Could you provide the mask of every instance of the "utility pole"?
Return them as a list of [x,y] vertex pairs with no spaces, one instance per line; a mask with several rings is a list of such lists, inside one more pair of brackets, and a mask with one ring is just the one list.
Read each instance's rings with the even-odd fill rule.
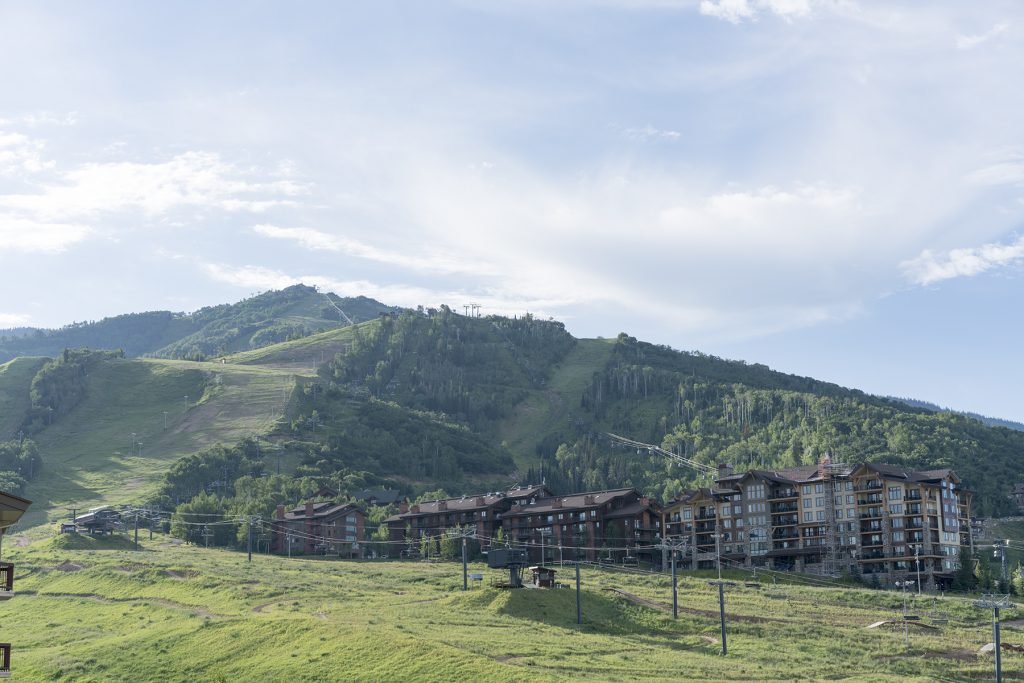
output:
[[577,622],[578,626],[582,624],[581,599],[581,586],[580,571],[579,550],[577,547],[576,556],[575,569],[576,591],[576,602]]
[[667,537],[663,542],[656,547],[668,552],[670,554],[672,589],[672,611],[673,619],[678,619],[677,567],[677,553],[685,553],[688,546],[688,539],[682,538],[673,540]]
[[252,526],[254,518],[253,516],[248,516],[246,522],[247,520],[247,546],[248,562],[251,563],[252,561]]
[[163,429],[166,430],[167,428],[167,420],[168,412],[166,411],[162,411],[163,417]]
[[912,547],[914,548],[916,569],[917,569],[917,590],[919,597],[921,594],[921,568],[919,556],[920,548],[920,544],[916,544]]
[[463,591],[468,591],[468,578],[467,555],[467,536],[462,536],[462,553],[463,575]]
[[724,586],[736,586],[735,582],[727,581],[723,581],[720,579],[716,581],[708,581],[709,585],[714,585],[718,586],[720,614],[721,636],[721,650],[720,655],[727,656],[727,641],[725,613],[724,590]]
[[134,510],[134,544],[136,549],[139,549],[138,534],[139,514],[139,510]]
[[983,594],[982,599],[973,603],[976,608],[993,610],[993,630],[995,661],[996,683],[1002,683],[1001,666],[1001,650],[1000,635],[999,612],[1000,608],[1008,608],[1012,607],[1008,594]]

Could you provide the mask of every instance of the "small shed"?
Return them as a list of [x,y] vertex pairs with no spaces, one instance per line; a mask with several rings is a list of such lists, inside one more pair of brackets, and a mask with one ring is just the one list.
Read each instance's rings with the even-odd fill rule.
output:
[[529,567],[532,574],[532,582],[534,586],[542,588],[556,588],[556,570],[552,568],[541,566]]

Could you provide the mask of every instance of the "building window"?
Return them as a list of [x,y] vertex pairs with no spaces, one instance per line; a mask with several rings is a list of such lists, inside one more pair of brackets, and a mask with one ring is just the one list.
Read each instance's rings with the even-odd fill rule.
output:
[[848,494],[847,496],[846,494],[846,504],[849,505],[853,505],[854,503],[854,497],[852,494]]
[[902,500],[903,496],[902,487],[889,487],[889,500]]
[[845,487],[846,491],[850,491],[854,490],[854,483],[851,481],[847,481]]
[[812,505],[812,499],[810,498],[804,498],[803,501],[803,507],[806,508],[810,508]]
[[809,522],[813,521],[813,513],[811,512],[805,512],[804,515],[804,522]]
[[901,515],[903,512],[903,508],[902,504],[898,504],[894,505],[891,505],[889,511],[891,515]]
[[811,486],[809,485],[803,485],[802,490],[802,494],[807,495],[811,494]]
[[683,519],[684,519],[688,520],[692,518],[692,510],[689,508],[687,508],[683,510]]
[[824,507],[825,503],[824,502],[824,497],[817,497],[815,500],[815,506],[818,507]]
[[824,487],[823,483],[818,483],[816,484],[815,485],[815,493],[821,493],[824,491]]
[[816,519],[819,521],[823,521],[825,518],[825,513],[823,510],[819,510],[816,514]]
[[855,509],[853,508],[848,508],[847,511],[847,518],[854,518],[856,514]]

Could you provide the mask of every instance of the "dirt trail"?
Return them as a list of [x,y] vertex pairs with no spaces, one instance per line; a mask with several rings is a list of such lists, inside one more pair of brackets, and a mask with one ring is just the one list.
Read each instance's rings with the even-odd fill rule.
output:
[[[671,605],[649,600],[624,590],[615,588],[605,588],[605,590],[612,592],[635,604],[664,612],[671,613]],[[786,623],[784,619],[733,614],[727,613],[727,621],[751,623]],[[679,606],[678,610],[685,613],[709,617],[718,619],[720,615],[717,611],[696,609]]]
[[200,617],[215,618],[227,618],[228,615],[218,614],[200,606],[188,605],[163,598],[113,598],[91,593],[52,592],[40,593],[36,591],[19,591],[18,596],[41,597],[65,597],[85,599],[107,604],[116,603],[140,603],[150,605],[157,605],[173,609],[188,611]]

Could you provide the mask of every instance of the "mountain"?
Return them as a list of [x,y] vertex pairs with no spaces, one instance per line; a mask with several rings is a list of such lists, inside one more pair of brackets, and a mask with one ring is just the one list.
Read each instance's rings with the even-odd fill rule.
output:
[[[104,346],[127,349],[125,354],[61,350],[50,358],[20,358],[0,366],[0,443],[19,434],[37,444],[42,470],[22,457],[15,464],[29,498],[40,500],[34,522],[67,506],[143,502],[173,507],[211,493],[201,504],[237,514],[268,514],[278,502],[294,503],[325,486],[342,491],[378,486],[397,488],[411,496],[439,490],[462,494],[543,479],[555,492],[634,486],[663,500],[707,479],[651,453],[618,447],[605,436],[609,431],[666,448],[697,462],[767,469],[812,464],[827,454],[835,461],[879,460],[921,469],[953,467],[975,493],[978,514],[1010,513],[1009,489],[1024,478],[1024,432],[985,425],[967,416],[933,410],[753,364],[646,343],[622,333],[615,339],[575,339],[557,320],[463,316],[450,309],[402,311],[366,299],[366,310],[331,296],[368,320],[348,327],[326,317],[327,296],[305,286],[196,312],[165,338],[134,346],[115,334],[118,329],[141,333],[124,315],[82,330],[106,334]],[[260,340],[297,321],[333,326],[264,346]],[[215,361],[131,357],[145,348],[150,356],[188,356],[216,344]]]
[[1019,431],[1024,431],[1024,423],[998,418],[991,417],[968,411],[960,411],[941,407],[936,404],[911,398],[895,397],[889,397],[893,400],[906,404],[913,407],[920,408],[936,413],[953,413],[966,416],[972,418],[992,427],[1003,427]]
[[191,313],[156,311],[121,315],[94,322],[73,323],[57,329],[19,328],[0,331],[0,364],[18,356],[55,356],[66,348],[123,349],[128,357],[149,356],[153,357],[198,360],[260,347],[347,325],[341,310],[354,322],[370,321],[382,313],[395,313],[402,310],[365,297],[343,298],[331,293],[321,293],[314,287],[296,285],[282,290],[267,292],[236,303],[203,308]]

